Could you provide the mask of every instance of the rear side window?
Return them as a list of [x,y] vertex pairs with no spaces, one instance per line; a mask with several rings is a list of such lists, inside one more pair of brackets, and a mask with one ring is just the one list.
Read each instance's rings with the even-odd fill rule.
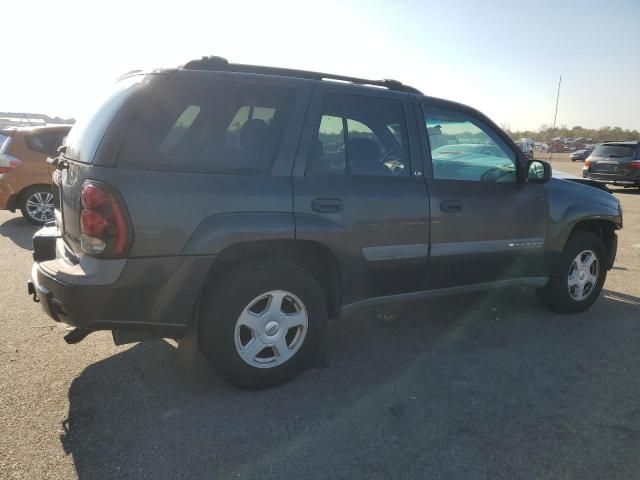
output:
[[597,146],[591,154],[592,157],[617,158],[632,158],[636,151],[637,145],[626,145],[622,144],[618,145],[612,144],[602,144]]
[[129,168],[194,172],[231,173],[266,173],[271,168],[282,133],[286,126],[295,98],[295,91],[291,88],[220,81],[209,81],[205,82],[182,78],[173,78],[158,87],[129,130],[120,151],[119,164]]
[[63,141],[68,132],[56,130],[57,131],[43,131],[34,133],[26,136],[25,140],[29,149],[52,157],[56,157],[58,147],[62,145]]

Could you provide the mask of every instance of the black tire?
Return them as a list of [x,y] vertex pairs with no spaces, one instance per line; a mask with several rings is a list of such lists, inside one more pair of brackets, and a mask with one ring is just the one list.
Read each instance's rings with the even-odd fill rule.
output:
[[[606,279],[609,257],[605,245],[597,235],[584,231],[576,231],[570,236],[546,286],[537,290],[538,298],[546,307],[555,312],[565,314],[579,313],[585,311],[596,301],[602,290]],[[589,290],[589,294],[583,299],[579,301],[572,297],[568,284],[568,278],[574,259],[582,252],[588,250],[594,252],[598,263],[598,275],[594,286]]]
[[[315,279],[305,270],[290,263],[272,261],[264,263],[247,264],[227,273],[218,281],[205,288],[201,305],[199,319],[199,344],[209,358],[215,370],[230,384],[243,389],[260,389],[282,384],[292,379],[306,368],[323,339],[328,317],[326,300],[322,289]],[[240,355],[236,346],[236,323],[241,313],[255,299],[263,294],[277,290],[289,292],[297,297],[302,303],[307,312],[308,324],[306,333],[298,349],[290,359],[279,365],[267,368],[261,368],[250,365]]]
[[23,216],[28,222],[42,227],[45,223],[55,220],[51,212],[50,218],[45,218],[45,216],[41,219],[35,218],[30,213],[28,209],[27,203],[34,195],[41,194],[43,199],[45,196],[51,199],[51,206],[53,206],[53,199],[51,186],[45,185],[34,185],[23,190],[20,194],[18,205]]

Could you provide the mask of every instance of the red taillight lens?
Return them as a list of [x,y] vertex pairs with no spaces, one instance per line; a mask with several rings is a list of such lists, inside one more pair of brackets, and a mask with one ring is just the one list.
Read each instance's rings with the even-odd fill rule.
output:
[[631,161],[629,164],[628,168],[631,169],[636,169],[640,170],[640,161]]
[[589,168],[591,165],[591,161],[589,159],[585,159],[584,163],[584,167],[587,168]]
[[86,253],[114,257],[119,257],[125,254],[130,242],[130,234],[125,210],[119,198],[111,188],[103,184],[87,181],[83,186],[81,194],[81,200],[83,208],[80,215],[80,222],[82,234],[81,241],[82,248]]
[[93,209],[97,208],[103,205],[107,202],[108,194],[106,193],[96,185],[91,183],[88,183],[83,186],[81,193],[81,198],[82,204],[84,208]]
[[12,157],[8,155],[0,155],[0,174],[7,173],[11,171],[17,167],[22,163],[18,158]]
[[98,211],[85,209],[81,211],[81,230],[83,234],[95,237],[99,237],[102,235],[105,228],[109,223]]

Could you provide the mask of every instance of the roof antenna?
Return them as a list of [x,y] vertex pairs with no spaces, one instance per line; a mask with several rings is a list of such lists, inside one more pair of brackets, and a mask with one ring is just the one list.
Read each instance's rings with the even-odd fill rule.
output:
[[552,136],[551,145],[549,149],[550,156],[549,157],[549,161],[550,163],[552,159],[553,147],[553,140],[555,137],[556,121],[559,101],[560,89],[561,85],[562,75],[560,75],[558,85],[556,102],[554,119]]

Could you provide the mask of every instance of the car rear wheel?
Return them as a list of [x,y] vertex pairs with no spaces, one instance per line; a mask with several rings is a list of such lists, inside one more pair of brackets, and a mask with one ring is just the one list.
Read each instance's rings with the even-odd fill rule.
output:
[[293,378],[305,368],[322,340],[327,321],[326,301],[322,290],[314,278],[306,271],[292,264],[276,262],[257,265],[247,265],[225,276],[224,280],[211,285],[204,293],[199,321],[200,346],[207,354],[217,372],[228,382],[238,387],[248,389],[259,389],[281,384]]
[[571,236],[566,245],[547,285],[537,291],[539,300],[550,309],[559,313],[578,313],[586,310],[594,303],[601,292],[606,278],[608,261],[607,251],[601,239],[593,233],[581,231],[577,231]]
[[37,225],[43,225],[54,220],[54,199],[51,187],[42,185],[30,187],[21,194],[20,209],[24,218],[31,223]]

